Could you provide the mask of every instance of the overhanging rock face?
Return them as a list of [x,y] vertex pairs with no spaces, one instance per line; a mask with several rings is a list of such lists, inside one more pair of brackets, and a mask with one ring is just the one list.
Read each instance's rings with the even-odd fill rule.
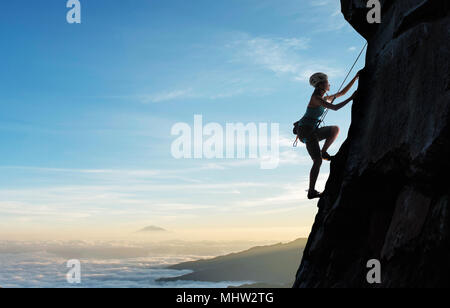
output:
[[[367,10],[365,0],[341,0],[343,14],[347,20],[369,42],[366,60],[366,65],[359,82],[358,96],[355,100],[352,111],[352,122],[347,139],[332,163],[330,176],[326,186],[325,195],[319,202],[319,210],[293,287],[428,287],[441,286],[450,287],[450,214],[449,209],[450,179],[449,115],[450,103],[450,0],[390,0],[380,1],[382,6],[382,24],[369,25],[366,19]],[[366,278],[368,270],[366,264],[369,259],[380,259],[382,284],[368,285]]]

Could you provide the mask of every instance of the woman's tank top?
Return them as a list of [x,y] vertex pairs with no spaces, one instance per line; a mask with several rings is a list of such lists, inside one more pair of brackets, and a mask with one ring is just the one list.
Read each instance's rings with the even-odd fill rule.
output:
[[321,117],[325,111],[325,107],[321,106],[317,107],[308,107],[307,110],[305,114],[301,119],[299,123],[300,126],[311,126],[316,127],[319,122]]

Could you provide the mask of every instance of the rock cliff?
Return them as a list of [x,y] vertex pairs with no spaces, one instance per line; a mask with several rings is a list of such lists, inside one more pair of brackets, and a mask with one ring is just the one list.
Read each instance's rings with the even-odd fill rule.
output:
[[[449,124],[450,92],[450,0],[382,0],[382,24],[368,24],[366,20],[367,11],[366,0],[341,0],[342,11],[346,19],[368,42],[366,65],[360,78],[358,93],[352,108],[352,121],[348,136],[331,165],[331,170],[324,195],[319,202],[319,210],[303,256],[294,287],[450,287],[450,214],[449,210],[450,142]],[[381,284],[371,285],[367,283],[366,276],[369,270],[366,265],[369,259],[378,259],[381,263]]]

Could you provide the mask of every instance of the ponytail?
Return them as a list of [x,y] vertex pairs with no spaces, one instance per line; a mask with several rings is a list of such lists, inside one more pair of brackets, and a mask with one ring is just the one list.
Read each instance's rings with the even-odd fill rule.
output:
[[322,97],[324,93],[325,95],[326,91],[324,90],[319,86],[317,87],[316,87],[313,93],[313,96],[318,96]]

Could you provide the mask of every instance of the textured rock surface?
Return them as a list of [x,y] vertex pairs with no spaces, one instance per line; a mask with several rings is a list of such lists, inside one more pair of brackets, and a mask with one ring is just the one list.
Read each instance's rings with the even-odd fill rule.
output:
[[[450,215],[449,211],[450,141],[449,117],[450,85],[450,24],[448,0],[410,0],[382,1],[382,24],[370,26],[366,21],[366,0],[341,0],[343,14],[347,20],[369,43],[366,59],[366,66],[360,79],[358,95],[353,104],[351,125],[348,137],[331,166],[331,172],[326,187],[326,194],[319,202],[319,210],[293,287],[417,287],[450,286]],[[380,259],[382,267],[382,285],[369,285],[366,281],[367,270],[366,265],[369,259]]]

